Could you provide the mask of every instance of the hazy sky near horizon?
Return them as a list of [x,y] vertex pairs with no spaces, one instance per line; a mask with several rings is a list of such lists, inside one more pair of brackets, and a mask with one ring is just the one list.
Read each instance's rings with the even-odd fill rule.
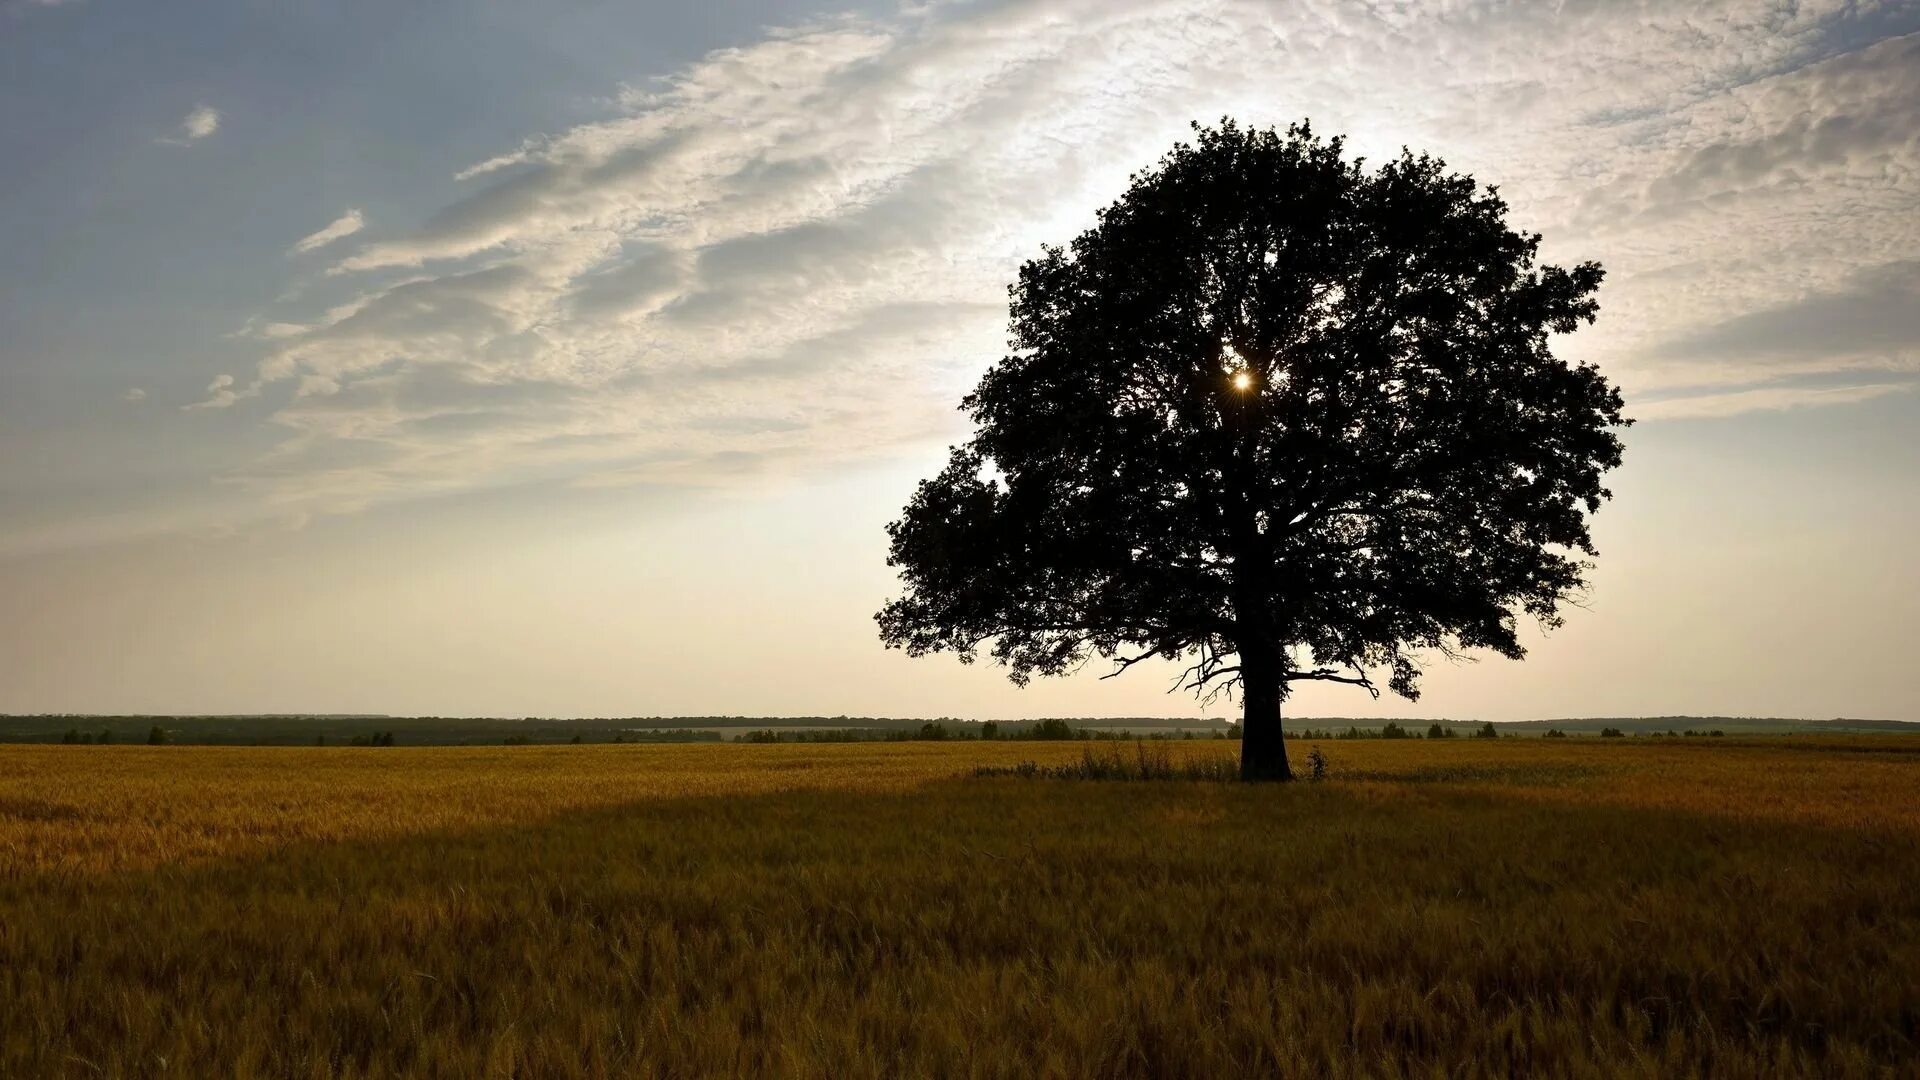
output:
[[1595,532],[1602,553],[1589,601],[1524,662],[1434,663],[1418,704],[1313,686],[1288,705],[1293,714],[1516,718],[1689,712],[1920,720],[1920,567],[1920,5],[1909,3],[1258,3],[1247,0],[1005,0],[825,6],[807,2],[282,4],[0,0],[0,711],[1016,715],[1195,714],[1158,671],[1101,682],[1106,665],[1018,691],[994,668],[884,652],[870,616],[893,591],[882,528],[967,429],[954,404],[1004,348],[1006,282],[1043,242],[1066,242],[1197,119],[1280,126],[1304,118],[1375,161],[1409,145],[1498,186],[1551,261],[1605,263],[1601,321],[1559,344],[1620,382],[1639,421]]

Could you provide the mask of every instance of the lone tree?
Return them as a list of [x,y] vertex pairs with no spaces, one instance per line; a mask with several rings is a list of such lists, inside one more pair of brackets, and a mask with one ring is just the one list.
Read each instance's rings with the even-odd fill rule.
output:
[[1011,287],[1011,350],[961,403],[978,428],[890,525],[891,558],[906,588],[876,616],[884,642],[916,656],[947,650],[970,663],[984,646],[1017,683],[1070,671],[1094,655],[1116,662],[1110,677],[1155,656],[1188,664],[1176,687],[1206,694],[1237,690],[1243,706],[1242,778],[1290,780],[1280,709],[1295,683],[1335,682],[1417,698],[1418,649],[1453,656],[1474,648],[1520,659],[1519,616],[1555,627],[1595,553],[1585,519],[1609,496],[1601,477],[1621,460],[1622,397],[1595,368],[1556,359],[1548,338],[1593,320],[1602,269],[1589,261],[1569,270],[1535,263],[1539,237],[1513,231],[1496,190],[1407,151],[1373,172],[1301,123],[1282,134],[1221,123],[1169,152],[1067,249],[1046,247]]

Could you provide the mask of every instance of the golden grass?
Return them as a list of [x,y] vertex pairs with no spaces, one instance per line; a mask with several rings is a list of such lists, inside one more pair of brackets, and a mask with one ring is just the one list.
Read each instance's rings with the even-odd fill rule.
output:
[[[1241,1075],[1912,1075],[1920,1030],[1920,739],[1332,741],[1333,780],[1287,787],[971,779],[977,765],[1071,761],[1084,746],[1047,743],[353,749],[10,747],[0,750],[0,1076]],[[1231,743],[1168,744],[1174,754],[1231,754]]]
[[[526,825],[564,813],[645,801],[813,790],[886,793],[965,774],[977,764],[1067,760],[1082,753],[1078,743],[857,743],[764,745],[712,744],[377,749],[19,745],[0,748],[0,881],[30,873],[89,873],[151,867],[302,843],[376,839],[505,825]],[[1215,754],[1232,752],[1222,741],[1209,747]]]

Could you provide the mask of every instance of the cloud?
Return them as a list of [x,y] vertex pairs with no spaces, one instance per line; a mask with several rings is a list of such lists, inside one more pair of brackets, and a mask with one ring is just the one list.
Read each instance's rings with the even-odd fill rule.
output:
[[1895,160],[1909,159],[1920,123],[1920,34],[1890,40],[1743,88],[1696,110],[1687,124],[1699,141],[1675,154],[1672,166],[1646,182],[1644,197],[1651,207],[1670,213],[1697,200],[1723,198],[1732,192],[1799,183],[1809,176],[1832,171],[1873,173]]
[[595,319],[643,317],[656,311],[668,301],[680,295],[693,272],[693,260],[686,253],[651,245],[640,245],[624,254],[615,264],[581,277],[571,295],[572,309],[577,315]]
[[[452,177],[437,213],[338,256],[311,304],[296,297],[248,323],[262,353],[249,376],[210,385],[204,409],[259,396],[285,441],[227,477],[261,503],[302,515],[509,483],[721,485],[872,457],[960,433],[952,403],[1004,347],[1005,287],[1021,260],[1081,229],[1196,118],[1279,125],[1306,115],[1374,160],[1410,144],[1500,185],[1520,226],[1545,232],[1550,259],[1598,258],[1610,268],[1600,325],[1569,340],[1567,355],[1600,363],[1624,382],[1639,415],[1659,418],[1835,404],[1893,391],[1912,369],[1877,361],[1873,334],[1909,341],[1908,278],[1873,279],[1862,267],[1895,267],[1920,251],[1920,34],[1858,42],[1860,21],[1920,30],[1920,15],[1835,0],[1790,5],[1724,0],[1687,10],[1471,3],[1282,6],[1230,0],[996,0],[972,5],[912,5],[889,17],[843,17],[772,31],[621,94],[610,116],[520,140]],[[294,246],[303,253],[352,235],[361,221],[352,213]],[[1862,386],[1839,375],[1870,367],[1881,374]]]
[[121,400],[128,402],[139,402],[144,400],[148,397],[146,389],[138,387],[131,387],[122,392]]
[[195,108],[183,121],[181,127],[183,136],[191,141],[209,137],[217,131],[220,123],[220,113],[214,108],[202,105]]
[[1717,419],[1759,411],[1777,411],[1859,403],[1893,394],[1910,392],[1915,386],[1911,383],[1884,383],[1833,387],[1764,387],[1733,392],[1664,399],[1638,405],[1635,410],[1639,418],[1658,420]]
[[221,114],[216,108],[199,104],[179,124],[176,134],[161,138],[160,142],[172,145],[187,145],[204,139],[216,133],[220,126]]
[[289,251],[290,255],[304,254],[353,235],[364,227],[363,214],[357,209],[349,209],[338,218],[321,229],[299,240]]
[[215,377],[207,387],[206,392],[209,396],[203,401],[183,406],[183,410],[214,409],[230,407],[241,395],[234,390],[235,381],[232,375],[222,374]]
[[1858,269],[1837,288],[1812,291],[1782,303],[1737,315],[1683,335],[1666,348],[1671,354],[1734,361],[1742,371],[1869,369],[1920,374],[1920,261],[1903,261]]
[[[1622,137],[1584,190],[1568,202],[1574,229],[1587,232],[1615,273],[1604,298],[1618,370],[1641,391],[1663,392],[1682,387],[1766,382],[1789,373],[1839,372],[1862,367],[1863,355],[1839,343],[1879,324],[1844,317],[1833,305],[1798,310],[1791,329],[1765,313],[1792,308],[1799,299],[1854,290],[1866,268],[1914,259],[1920,237],[1920,35],[1910,33],[1737,83],[1616,127]],[[1799,342],[1792,351],[1759,341],[1783,333]],[[1723,348],[1744,332],[1750,347]],[[1756,336],[1771,317],[1774,330]]]
[[11,16],[23,16],[37,9],[45,9],[76,4],[81,0],[10,0],[0,4],[0,11]]

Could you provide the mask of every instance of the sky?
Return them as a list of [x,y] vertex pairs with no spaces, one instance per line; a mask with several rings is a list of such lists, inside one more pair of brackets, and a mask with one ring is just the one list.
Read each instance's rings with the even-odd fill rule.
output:
[[1005,349],[1006,287],[1021,261],[1078,233],[1196,120],[1282,126],[1303,118],[1373,161],[1410,146],[1497,186],[1549,261],[1604,263],[1601,320],[1556,346],[1614,378],[1638,421],[1593,532],[1601,553],[1588,597],[1525,661],[1433,662],[1417,704],[1343,687],[1305,687],[1287,705],[1294,715],[1508,718],[1689,714],[1919,719],[1920,529],[1920,4],[1021,0],[825,6],[801,1],[282,4],[263,1],[0,0],[0,712],[369,712],[458,715],[1231,715],[1234,706],[1170,693],[1171,669],[1102,680],[1106,665],[1016,690],[996,668],[884,651],[871,616],[895,590],[883,527],[968,430],[957,400]]

